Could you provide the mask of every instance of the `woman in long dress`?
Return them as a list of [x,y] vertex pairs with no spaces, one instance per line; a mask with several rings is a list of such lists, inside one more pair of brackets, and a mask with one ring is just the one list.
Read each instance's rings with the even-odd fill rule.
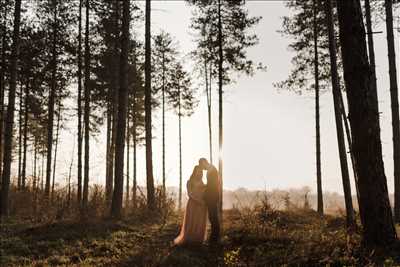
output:
[[206,233],[207,212],[207,208],[205,203],[203,199],[204,192],[206,187],[202,180],[203,172],[199,166],[195,166],[192,174],[187,184],[187,190],[189,198],[185,212],[183,222],[179,236],[175,238],[174,243],[176,245],[180,245],[190,243],[200,243],[204,242]]

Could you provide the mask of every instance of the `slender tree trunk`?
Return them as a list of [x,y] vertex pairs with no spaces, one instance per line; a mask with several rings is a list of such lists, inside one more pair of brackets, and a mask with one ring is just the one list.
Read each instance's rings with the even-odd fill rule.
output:
[[24,117],[23,136],[23,152],[22,171],[22,189],[25,189],[26,185],[26,178],[27,148],[27,142],[28,136],[27,138],[28,128],[28,122],[29,108],[28,103],[29,91],[28,86],[29,82],[27,82],[27,84],[25,88],[24,107]]
[[130,176],[130,159],[129,161],[130,153],[130,126],[129,128],[130,124],[130,109],[129,96],[127,97],[128,101],[127,109],[126,124],[126,129],[127,127],[126,136],[126,145],[127,149],[126,158],[126,174],[127,178],[126,189],[126,208],[130,207],[129,206],[130,198],[130,186],[129,182]]
[[346,210],[346,216],[347,226],[352,229],[355,225],[355,220],[353,207],[352,202],[351,190],[346,151],[345,144],[343,127],[342,120],[342,115],[340,107],[341,106],[340,99],[340,85],[338,76],[337,61],[337,57],[336,42],[334,32],[334,28],[332,10],[332,5],[331,0],[327,0],[326,3],[326,10],[327,24],[329,39],[329,47],[331,68],[331,72],[332,86],[334,107],[336,126],[339,153],[344,193]]
[[53,167],[53,171],[51,195],[51,199],[52,203],[54,199],[55,178],[56,174],[56,166],[58,147],[59,139],[59,135],[61,116],[61,101],[60,97],[62,96],[59,96],[58,103],[58,112],[56,130],[56,136],[54,156]]
[[315,102],[316,136],[316,162],[317,184],[317,210],[320,215],[324,215],[323,196],[322,186],[321,167],[321,155],[320,132],[320,117],[319,94],[320,89],[319,86],[319,68],[318,45],[318,26],[317,22],[318,2],[317,0],[313,0],[313,22],[314,44],[314,67],[315,89]]
[[20,26],[21,4],[21,0],[15,0],[14,22],[13,41],[11,53],[10,72],[10,83],[8,100],[8,104],[4,137],[4,157],[3,161],[4,167],[2,175],[2,183],[0,200],[0,218],[8,216],[8,200],[10,181],[10,174],[12,158],[12,150],[13,132],[14,116],[15,104],[16,86],[17,66],[17,62],[19,51],[19,38]]
[[[137,122],[137,103],[136,99],[137,91],[137,87],[138,89],[140,84],[136,83],[132,93],[133,94],[132,105],[132,116],[133,116],[132,120],[133,134],[132,132],[133,144],[133,178],[132,199],[133,209],[136,209],[137,205],[137,200],[136,196],[137,188]],[[136,44],[134,44],[133,61],[133,75],[136,80],[137,74],[137,70],[136,57],[137,59],[136,50]]]
[[223,160],[222,156],[223,152],[223,72],[223,44],[222,27],[221,4],[221,0],[218,0],[218,34],[219,56],[219,72],[218,70],[219,76],[219,86],[218,90],[219,94],[219,164],[220,198],[220,206],[219,208],[222,216],[223,202]]
[[380,133],[378,106],[376,91],[371,84],[373,79],[368,61],[364,28],[360,0],[339,0],[337,4],[340,29],[340,39],[343,63],[345,84],[346,84],[349,110],[349,116],[353,141],[353,150],[356,161],[360,198],[359,207],[363,225],[363,240],[365,245],[372,246],[384,246],[396,240],[396,233],[394,228],[388,194],[386,178],[384,171]]
[[53,139],[54,110],[56,94],[56,87],[57,59],[56,43],[57,41],[57,25],[56,27],[57,19],[57,3],[55,0],[51,0],[53,1],[54,14],[53,21],[53,34],[52,39],[53,37],[52,44],[52,71],[51,86],[49,95],[48,110],[48,118],[47,141],[47,162],[46,175],[45,192],[45,196],[48,200],[50,196],[51,174],[52,153]]
[[393,12],[392,8],[393,2],[392,0],[385,0],[386,20],[387,41],[388,49],[389,70],[390,82],[391,107],[392,119],[392,127],[393,149],[394,171],[394,213],[395,222],[400,222],[400,136],[399,113],[398,88],[397,80],[396,59],[395,47],[393,29]]
[[163,186],[162,190],[163,198],[165,198],[166,194],[166,186],[165,167],[165,154],[166,156],[165,147],[165,66],[165,53],[163,50],[162,61],[162,186]]
[[74,156],[74,152],[75,144],[74,144],[72,156],[71,162],[69,168],[68,178],[67,196],[67,207],[70,207],[71,203],[71,181],[72,171]]
[[37,137],[34,137],[34,153],[33,174],[34,178],[33,183],[33,189],[36,193],[36,187],[38,182],[37,167]]
[[150,210],[155,207],[155,198],[154,181],[153,172],[152,149],[152,120],[151,116],[152,108],[151,104],[152,100],[151,85],[151,23],[151,0],[146,0],[145,25],[145,112],[146,152],[146,170],[147,180],[146,178],[147,186],[147,204]]
[[44,174],[45,176],[44,171],[45,170],[44,163],[44,154],[42,154],[41,157],[41,170],[40,174],[41,178],[40,177],[41,181],[41,190],[43,193],[44,189]]
[[124,1],[123,4],[122,27],[121,44],[120,67],[120,71],[119,82],[120,86],[118,94],[118,113],[116,137],[115,164],[115,180],[111,211],[111,216],[117,218],[121,217],[123,196],[123,186],[124,178],[123,174],[124,166],[124,152],[127,115],[128,91],[127,69],[128,65],[128,56],[129,34],[130,12],[130,1]]
[[77,167],[78,171],[77,184],[78,182],[77,191],[77,200],[80,206],[82,202],[82,140],[83,136],[82,132],[82,12],[83,0],[79,0],[79,20],[78,25],[79,23],[78,42],[78,74],[77,72],[78,80],[78,104],[77,102],[78,108],[78,131],[77,135],[78,147],[78,162]]
[[22,117],[23,111],[23,89],[22,82],[20,82],[19,102],[19,113],[18,111],[19,117],[18,124],[19,128],[18,133],[18,166],[17,187],[19,191],[21,189],[22,181],[22,148],[22,127],[23,121],[22,123],[23,115]]
[[132,192],[133,208],[135,209],[137,205],[136,197],[137,187],[137,143],[136,126],[137,128],[136,121],[136,108],[135,91],[134,93],[134,100],[133,106],[134,104],[133,117],[133,185]]
[[212,63],[210,63],[209,80],[208,77],[208,65],[206,59],[205,61],[205,70],[205,76],[206,88],[207,104],[208,120],[208,124],[209,144],[209,153],[210,161],[211,165],[213,163],[213,159],[212,154],[213,154],[212,150],[212,113],[211,115],[212,109],[212,96],[211,83],[212,73],[211,69],[212,67]]
[[[117,36],[114,42],[114,60],[115,62],[111,86],[113,88],[112,97],[112,122],[111,145],[111,151],[109,169],[108,183],[106,185],[106,197],[107,201],[111,202],[113,190],[114,178],[114,172],[115,162],[114,162],[116,139],[117,124],[118,110],[118,100],[119,84],[118,80],[119,74],[119,64],[118,60],[119,56],[119,46],[120,40]],[[119,1],[115,1],[114,4],[115,13],[114,22],[114,30],[117,35],[118,36],[120,35],[120,22],[119,24],[120,16],[120,8]]]
[[358,178],[356,170],[356,164],[353,151],[352,150],[352,138],[350,129],[349,124],[347,118],[345,107],[341,90],[340,91],[340,98],[341,110],[342,118],[344,123],[346,136],[349,147],[350,156],[352,165],[354,179],[355,181],[355,186],[357,195],[357,199],[359,203],[359,197],[358,182]]
[[83,200],[82,205],[86,213],[87,203],[88,203],[89,187],[89,143],[90,121],[89,122],[90,114],[90,90],[89,86],[90,78],[90,58],[89,35],[89,14],[90,4],[89,0],[86,0],[86,6],[85,10],[86,14],[85,37],[85,56],[84,61],[85,59],[84,68],[85,66],[84,73],[84,143],[85,141],[84,150],[84,170],[83,193]]
[[180,87],[178,90],[178,109],[179,129],[179,210],[183,209],[182,208],[182,135],[181,122],[182,118],[181,109],[181,100]]
[[[4,135],[3,131],[4,119],[4,104],[5,90],[5,86],[6,52],[6,39],[7,27],[6,25],[7,9],[5,5],[3,12],[3,16],[2,35],[1,61],[0,80],[0,175],[2,175],[3,165],[3,147],[4,143],[3,139]],[[1,180],[0,183],[1,185]]]
[[37,172],[37,138],[35,135],[34,140],[34,153],[33,174],[33,183],[32,187],[33,195],[33,209],[35,215],[37,211],[37,202],[38,184],[39,184]]
[[371,70],[370,70],[372,75],[371,84],[376,91],[377,89],[376,73],[375,62],[374,41],[373,36],[372,24],[371,19],[371,15],[370,0],[364,0],[365,4],[366,27],[367,29],[368,49],[370,66]]
[[[115,110],[117,109],[117,105],[113,104],[115,103],[115,96],[113,99],[112,106],[111,110],[112,114],[110,114],[110,126],[111,124],[110,133],[110,139],[109,156],[108,169],[106,185],[106,199],[107,203],[111,203],[113,189],[114,175],[114,156],[115,152],[116,124],[116,119]],[[116,88],[114,88],[115,92]]]
[[[109,194],[108,190],[109,190],[110,170],[110,164],[112,159],[111,146],[111,142],[112,116],[111,111],[112,113],[112,106],[110,97],[108,100],[107,115],[107,123],[106,144],[106,178],[105,180],[106,190],[105,194],[106,198],[106,202],[109,203]],[[109,98],[111,94],[109,92]]]

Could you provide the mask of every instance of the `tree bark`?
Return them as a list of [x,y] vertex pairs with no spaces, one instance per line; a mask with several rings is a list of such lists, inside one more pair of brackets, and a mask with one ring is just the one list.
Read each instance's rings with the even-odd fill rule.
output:
[[136,126],[137,128],[136,121],[136,107],[135,92],[134,90],[133,105],[133,181],[132,196],[133,208],[135,209],[137,205],[136,199],[137,185],[137,141]]
[[393,152],[394,170],[394,216],[395,222],[400,222],[400,136],[399,113],[398,88],[397,80],[396,59],[395,47],[393,29],[393,12],[392,8],[393,2],[392,0],[385,0],[386,20],[387,41],[388,49],[389,70],[391,103],[392,123]]
[[[120,40],[118,36],[114,41],[114,59],[116,63],[114,66],[115,67],[111,83],[112,92],[110,92],[112,100],[112,120],[110,154],[108,181],[106,184],[106,200],[111,202],[113,190],[114,176],[114,170],[115,164],[114,160],[115,152],[117,123],[118,111],[118,93],[119,81],[118,83],[119,75],[119,68],[118,64],[119,52],[118,53]],[[114,30],[117,36],[121,35],[120,34],[120,22],[119,24],[120,16],[120,8],[119,1],[115,1],[114,12],[115,10],[114,25]]]
[[59,139],[59,135],[61,116],[61,101],[60,97],[62,96],[59,96],[58,103],[58,112],[56,130],[56,137],[54,154],[53,169],[52,185],[51,194],[51,200],[53,203],[54,197],[55,182],[56,170],[56,166],[58,147]]
[[120,218],[122,214],[123,189],[124,175],[123,177],[124,163],[124,152],[125,144],[126,122],[127,109],[128,83],[127,77],[128,57],[129,34],[130,12],[130,1],[124,1],[123,4],[122,27],[121,44],[120,67],[120,71],[119,82],[120,86],[118,94],[118,115],[116,137],[115,164],[115,177],[113,199],[112,198],[111,216],[115,218]]
[[165,62],[165,53],[163,50],[162,61],[162,184],[163,188],[162,189],[163,199],[166,195],[166,185],[165,166],[165,157],[166,153],[165,148],[165,67],[166,69]]
[[77,167],[78,171],[77,184],[78,182],[77,191],[77,200],[80,206],[82,202],[82,145],[83,141],[82,126],[82,12],[83,0],[79,0],[79,19],[78,46],[78,74],[77,72],[78,80],[78,104],[77,102],[78,108],[78,131],[77,135],[78,147],[78,162]]
[[49,95],[48,110],[48,118],[47,141],[47,161],[45,191],[45,196],[48,200],[50,196],[51,176],[52,150],[53,142],[53,134],[54,114],[54,110],[56,93],[56,89],[57,83],[56,85],[57,62],[57,49],[56,45],[57,39],[57,28],[56,24],[57,18],[57,0],[53,0],[53,6],[54,10],[53,19],[52,54],[52,74],[50,91]]
[[178,109],[179,129],[179,210],[183,209],[182,208],[182,135],[181,122],[182,118],[181,109],[181,101],[180,86],[178,89]]
[[23,114],[23,88],[22,82],[20,82],[19,102],[19,113],[18,111],[19,117],[18,124],[19,128],[18,133],[18,167],[17,186],[18,190],[20,190],[22,185],[22,148],[22,127],[23,121],[22,123],[23,118],[22,114]]
[[337,57],[336,42],[334,32],[334,28],[332,10],[332,5],[331,0],[327,0],[326,3],[326,12],[327,24],[329,39],[329,46],[331,69],[332,88],[334,107],[336,126],[339,153],[343,186],[344,192],[346,211],[346,220],[348,228],[353,228],[355,225],[354,209],[353,208],[351,190],[350,182],[347,159],[347,155],[345,145],[344,133],[343,129],[341,108],[340,97],[340,85],[338,76]]
[[314,44],[314,67],[315,89],[315,103],[316,137],[316,162],[317,184],[317,210],[320,215],[324,215],[323,196],[322,186],[321,167],[321,155],[320,132],[320,117],[319,94],[320,89],[319,86],[319,72],[318,37],[318,26],[317,22],[318,2],[317,0],[313,0],[313,22]]
[[10,174],[12,158],[12,147],[13,135],[14,115],[15,105],[16,85],[17,67],[17,63],[19,51],[19,35],[20,29],[21,7],[21,0],[15,0],[14,23],[13,38],[13,42],[11,51],[10,74],[10,83],[8,100],[8,104],[4,137],[4,157],[3,161],[4,167],[2,175],[2,183],[0,200],[0,219],[3,217],[8,216],[8,200],[10,181]]
[[33,189],[36,193],[36,188],[38,183],[37,166],[37,137],[34,137],[34,160],[33,173],[34,178],[33,183]]
[[152,100],[151,83],[151,21],[151,0],[146,0],[145,23],[145,127],[146,137],[145,135],[146,143],[146,172],[147,180],[146,178],[147,188],[147,204],[149,209],[155,208],[155,198],[154,181],[153,172],[152,149],[152,120],[151,116],[152,108],[151,104]]
[[107,120],[106,141],[106,167],[105,192],[106,202],[109,203],[110,199],[109,184],[110,176],[113,174],[110,174],[110,167],[111,169],[110,163],[112,162],[111,143],[112,120],[112,105],[110,95],[112,94],[109,92],[108,106],[107,109]]
[[3,18],[2,33],[2,37],[1,60],[0,81],[0,175],[2,175],[3,165],[3,157],[4,135],[3,131],[4,119],[4,108],[5,86],[5,79],[6,57],[6,34],[7,30],[6,25],[7,9],[5,6],[3,12],[4,20]]
[[27,142],[28,136],[27,138],[28,130],[28,122],[29,108],[28,103],[29,91],[28,86],[29,82],[27,82],[27,84],[25,88],[24,107],[24,117],[23,136],[23,151],[22,170],[22,175],[21,173],[22,179],[22,189],[25,189],[26,185],[26,178],[27,148]]
[[129,206],[130,198],[130,185],[129,181],[130,177],[130,152],[130,127],[129,129],[130,123],[130,112],[129,93],[127,97],[128,103],[127,107],[126,126],[127,130],[126,131],[126,145],[127,149],[126,158],[126,183],[126,208],[130,207]]
[[85,212],[87,207],[88,202],[89,188],[89,158],[90,148],[89,144],[90,122],[90,90],[89,86],[90,78],[90,58],[89,35],[89,18],[90,0],[86,0],[86,6],[85,10],[86,14],[85,37],[85,41],[84,76],[84,144],[84,170],[83,193],[83,197],[82,206]]
[[372,78],[371,81],[372,86],[377,90],[376,72],[375,63],[375,56],[374,47],[373,32],[372,28],[371,15],[370,0],[364,0],[365,2],[365,10],[366,22],[368,46],[369,62],[370,62]]
[[213,158],[212,153],[213,155],[212,140],[212,92],[211,88],[212,88],[212,65],[211,61],[209,65],[210,66],[209,75],[209,79],[208,76],[208,71],[207,73],[208,65],[206,59],[205,62],[205,76],[206,88],[207,102],[208,122],[209,145],[209,155],[211,165],[213,162]]
[[218,93],[219,91],[219,168],[220,194],[219,201],[220,199],[219,208],[222,216],[223,202],[223,160],[222,156],[223,148],[223,72],[223,43],[222,28],[221,5],[221,0],[218,0],[218,35],[219,55],[218,68],[219,80],[218,85],[219,83]]
[[361,8],[359,0],[339,0],[337,4],[340,29],[340,39],[343,63],[345,84],[346,84],[350,123],[353,140],[352,146],[356,162],[360,200],[359,204],[361,217],[363,225],[363,243],[368,246],[384,246],[396,240],[396,234],[393,223],[382,157],[382,148],[381,144],[377,95],[372,83],[371,69],[368,61],[364,27]]
[[356,190],[357,196],[357,200],[359,201],[358,179],[358,178],[356,170],[356,164],[353,151],[352,150],[352,138],[350,129],[347,117],[344,103],[342,93],[340,90],[340,97],[341,111],[343,122],[344,122],[346,137],[348,143],[350,155],[355,183]]

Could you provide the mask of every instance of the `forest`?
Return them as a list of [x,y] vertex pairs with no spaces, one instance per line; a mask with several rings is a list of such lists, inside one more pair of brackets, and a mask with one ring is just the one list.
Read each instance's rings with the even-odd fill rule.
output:
[[[160,0],[0,0],[0,266],[400,266],[400,128],[396,39],[400,30],[399,4],[397,0],[310,0],[260,1],[256,4],[268,11],[259,16],[250,0],[182,0],[173,4]],[[246,124],[232,109],[235,84],[240,84],[240,91],[256,95],[252,82],[268,73],[288,56],[292,57],[286,74],[262,89],[291,94],[290,99],[311,96],[312,108],[312,146],[298,153],[312,154],[314,160],[298,159],[302,164],[312,166],[311,182],[299,188],[292,188],[297,165],[287,160],[268,162],[253,168],[261,172],[280,164],[294,176],[287,178],[286,188],[261,188],[253,175],[234,180],[231,173],[257,164],[262,144],[282,134],[282,139],[273,141],[290,147],[282,132],[270,122],[257,119],[258,105],[245,97],[237,97],[233,110],[246,105],[255,107],[246,114]],[[286,55],[280,55],[271,39],[270,50],[277,50],[275,59],[266,58],[260,47],[269,35],[263,27],[272,23],[272,2],[278,2],[284,12],[275,31],[288,42]],[[333,164],[325,156],[324,142],[331,144],[337,152],[337,175],[328,171]],[[162,20],[156,18],[177,6],[190,14],[186,23],[184,14]],[[380,67],[382,47],[375,41],[384,35],[386,68],[383,76]],[[276,134],[258,139],[255,128],[245,130],[247,123]],[[240,150],[240,139],[251,141],[253,151],[248,155]],[[342,191],[333,193],[327,182],[332,178]],[[382,128],[390,128],[390,142],[382,138]],[[233,150],[240,160],[235,166],[228,159]],[[332,128],[324,129],[325,115],[332,117]],[[330,115],[324,108],[326,97],[332,101]],[[272,100],[279,102],[281,111],[289,110],[291,104]],[[268,151],[277,157],[285,158],[284,152]],[[185,26],[184,36],[172,34]],[[288,131],[301,144],[299,133]],[[324,139],[327,132],[333,133],[334,139]],[[388,120],[381,112],[387,109],[390,113]],[[388,88],[383,88],[381,80],[388,80]],[[386,94],[390,102],[379,99]],[[386,146],[393,152],[386,156]],[[231,140],[239,140],[235,148]]]

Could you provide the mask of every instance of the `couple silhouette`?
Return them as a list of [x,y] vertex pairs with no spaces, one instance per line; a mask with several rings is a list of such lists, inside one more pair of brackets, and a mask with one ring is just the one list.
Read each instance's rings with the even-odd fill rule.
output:
[[[180,233],[174,240],[174,245],[181,245],[191,243],[201,243],[205,241],[206,237],[207,215],[211,226],[211,233],[209,239],[210,244],[219,242],[220,236],[220,220],[219,216],[220,188],[219,174],[216,168],[204,158],[200,158],[198,164],[194,168],[189,180],[187,182],[187,192],[189,200],[188,200]],[[203,184],[203,171],[207,171],[207,184]]]

